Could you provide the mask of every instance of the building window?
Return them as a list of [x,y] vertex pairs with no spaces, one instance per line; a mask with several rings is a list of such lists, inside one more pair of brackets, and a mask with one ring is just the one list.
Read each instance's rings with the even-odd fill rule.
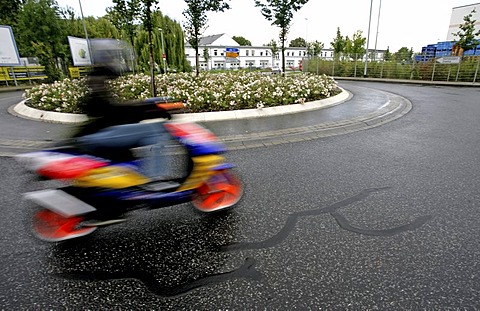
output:
[[261,51],[260,54],[260,56],[263,56],[263,51]]
[[249,50],[244,51],[246,52],[246,56],[249,56]]
[[217,50],[214,50],[214,56],[217,56],[218,53]]
[[255,54],[255,50],[250,51],[252,52],[252,56],[256,55]]

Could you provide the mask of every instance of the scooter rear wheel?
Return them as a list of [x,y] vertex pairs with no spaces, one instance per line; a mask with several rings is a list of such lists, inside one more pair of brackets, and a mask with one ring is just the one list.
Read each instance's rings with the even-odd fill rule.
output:
[[57,242],[79,237],[87,235],[96,230],[96,227],[81,227],[80,224],[83,220],[83,217],[65,217],[47,209],[38,209],[33,216],[33,229],[34,233],[39,239],[50,242]]
[[214,175],[205,183],[197,189],[197,191],[192,200],[193,205],[201,212],[214,212],[226,209],[234,205],[239,201],[243,194],[243,188],[239,179],[230,171],[220,171]]

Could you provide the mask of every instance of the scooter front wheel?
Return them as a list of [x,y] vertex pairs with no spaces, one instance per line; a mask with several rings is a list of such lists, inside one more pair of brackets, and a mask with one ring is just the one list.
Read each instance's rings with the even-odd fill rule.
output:
[[214,212],[226,209],[236,204],[241,198],[243,194],[243,187],[239,179],[231,171],[219,171],[210,178],[210,179],[197,189],[197,193],[193,197],[192,202],[196,209],[202,212]]
[[32,225],[34,233],[39,239],[49,242],[57,242],[75,238],[87,235],[96,230],[96,227],[83,227],[79,224],[84,220],[83,217],[65,217],[47,209],[39,209],[34,212]]

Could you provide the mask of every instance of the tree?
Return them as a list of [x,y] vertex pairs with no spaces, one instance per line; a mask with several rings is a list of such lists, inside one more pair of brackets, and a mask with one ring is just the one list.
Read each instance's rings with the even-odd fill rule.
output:
[[106,18],[119,30],[123,31],[128,39],[132,47],[134,47],[134,38],[137,27],[138,20],[140,17],[141,4],[140,0],[112,0],[114,7],[107,7],[107,13]]
[[166,61],[170,70],[179,71],[187,71],[187,62],[185,54],[185,42],[183,29],[179,23],[167,16],[163,16],[163,19],[159,23],[160,26],[163,32],[165,48]]
[[[85,25],[87,29],[88,37],[91,38],[113,38],[117,39],[121,38],[120,34],[118,30],[108,19],[104,17],[96,18],[92,16],[89,16],[84,18]],[[67,27],[68,35],[72,36],[81,37],[85,37],[85,32],[83,27],[83,23],[81,18],[71,17],[65,20],[67,23]]]
[[347,36],[345,39],[345,50],[344,52],[350,57],[356,60],[357,59],[365,54],[365,48],[366,38],[362,37],[362,31],[358,30],[353,34],[352,39],[349,39]]
[[413,50],[406,47],[402,47],[395,53],[394,53],[393,57],[395,61],[403,63],[411,63],[413,55]]
[[255,6],[261,8],[261,13],[267,20],[271,21],[273,26],[276,26],[280,28],[279,40],[280,40],[282,56],[282,72],[285,73],[285,43],[292,19],[293,19],[293,13],[301,9],[302,6],[308,2],[308,0],[255,0]]
[[290,42],[289,47],[306,47],[307,45],[307,44],[304,38],[298,37]]
[[387,49],[384,53],[383,58],[384,61],[388,61],[392,60],[393,57],[391,52],[390,51],[388,46]]
[[477,12],[475,9],[469,14],[463,17],[464,23],[459,26],[460,30],[456,33],[452,33],[454,36],[460,38],[455,43],[458,48],[460,48],[458,55],[462,56],[464,52],[476,48],[480,42],[474,38],[480,35],[480,30],[475,33],[475,28],[476,20],[472,20],[473,15]]
[[308,45],[308,56],[310,57],[314,57],[318,56],[323,49],[324,48],[324,44],[318,41],[313,41],[315,42],[309,42]]
[[0,25],[8,25],[13,26],[16,21],[16,16],[18,13],[21,7],[24,3],[26,1],[22,0],[4,0],[0,1]]
[[337,61],[339,58],[340,54],[344,52],[346,46],[346,42],[347,42],[343,36],[341,34],[340,29],[341,28],[337,27],[337,32],[336,36],[330,44],[334,52],[334,57]]
[[37,56],[40,62],[44,67],[50,82],[61,78],[62,72],[58,66],[58,59],[64,60],[69,54],[67,40],[66,21],[60,17],[62,13],[55,0],[27,0],[24,5],[20,8],[16,17],[16,38],[17,46],[21,55],[28,56]]
[[344,43],[345,41],[345,45],[343,51],[343,57],[350,57],[352,48],[353,47],[353,43],[351,39],[347,36],[345,36]]
[[72,8],[69,7],[62,9],[63,20],[66,24],[66,30],[69,36],[80,37],[85,37],[85,31],[83,25],[84,22],[87,30],[88,36],[90,38],[112,38],[119,39],[122,37],[120,32],[118,28],[106,17],[96,18],[92,16],[88,16],[83,19],[76,16]]
[[196,75],[199,76],[199,48],[200,38],[207,25],[207,12],[222,12],[225,10],[230,8],[229,4],[222,0],[185,0],[187,5],[187,9],[183,11],[183,14],[187,20],[184,25],[188,43],[194,48],[196,56],[196,61],[195,65],[196,69]]
[[240,46],[252,46],[252,45],[251,41],[250,41],[245,38],[241,36],[233,36],[232,39],[237,42]]
[[[180,24],[166,16],[159,10],[152,12],[152,32],[151,36],[153,49],[153,61],[158,70],[166,68],[168,65],[169,70],[180,71],[186,71],[188,66],[185,54],[185,48],[183,32]],[[137,61],[139,70],[146,72],[150,70],[150,44],[148,31],[143,26],[139,26],[134,39],[135,45],[134,47],[135,53],[138,57]],[[166,55],[166,60],[162,58],[164,52]]]
[[208,48],[206,46],[203,50],[203,57],[207,65],[207,71],[209,68],[209,61],[211,57],[210,57]]
[[274,62],[275,58],[279,51],[278,45],[276,41],[273,39],[267,44],[270,48],[270,50],[272,54],[272,66],[274,66]]

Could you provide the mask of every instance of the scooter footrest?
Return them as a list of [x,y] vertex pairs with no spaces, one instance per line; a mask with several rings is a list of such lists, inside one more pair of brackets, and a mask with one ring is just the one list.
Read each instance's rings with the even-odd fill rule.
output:
[[181,185],[179,183],[171,181],[156,181],[158,182],[154,182],[142,185],[141,188],[150,191],[163,191],[177,188]]

